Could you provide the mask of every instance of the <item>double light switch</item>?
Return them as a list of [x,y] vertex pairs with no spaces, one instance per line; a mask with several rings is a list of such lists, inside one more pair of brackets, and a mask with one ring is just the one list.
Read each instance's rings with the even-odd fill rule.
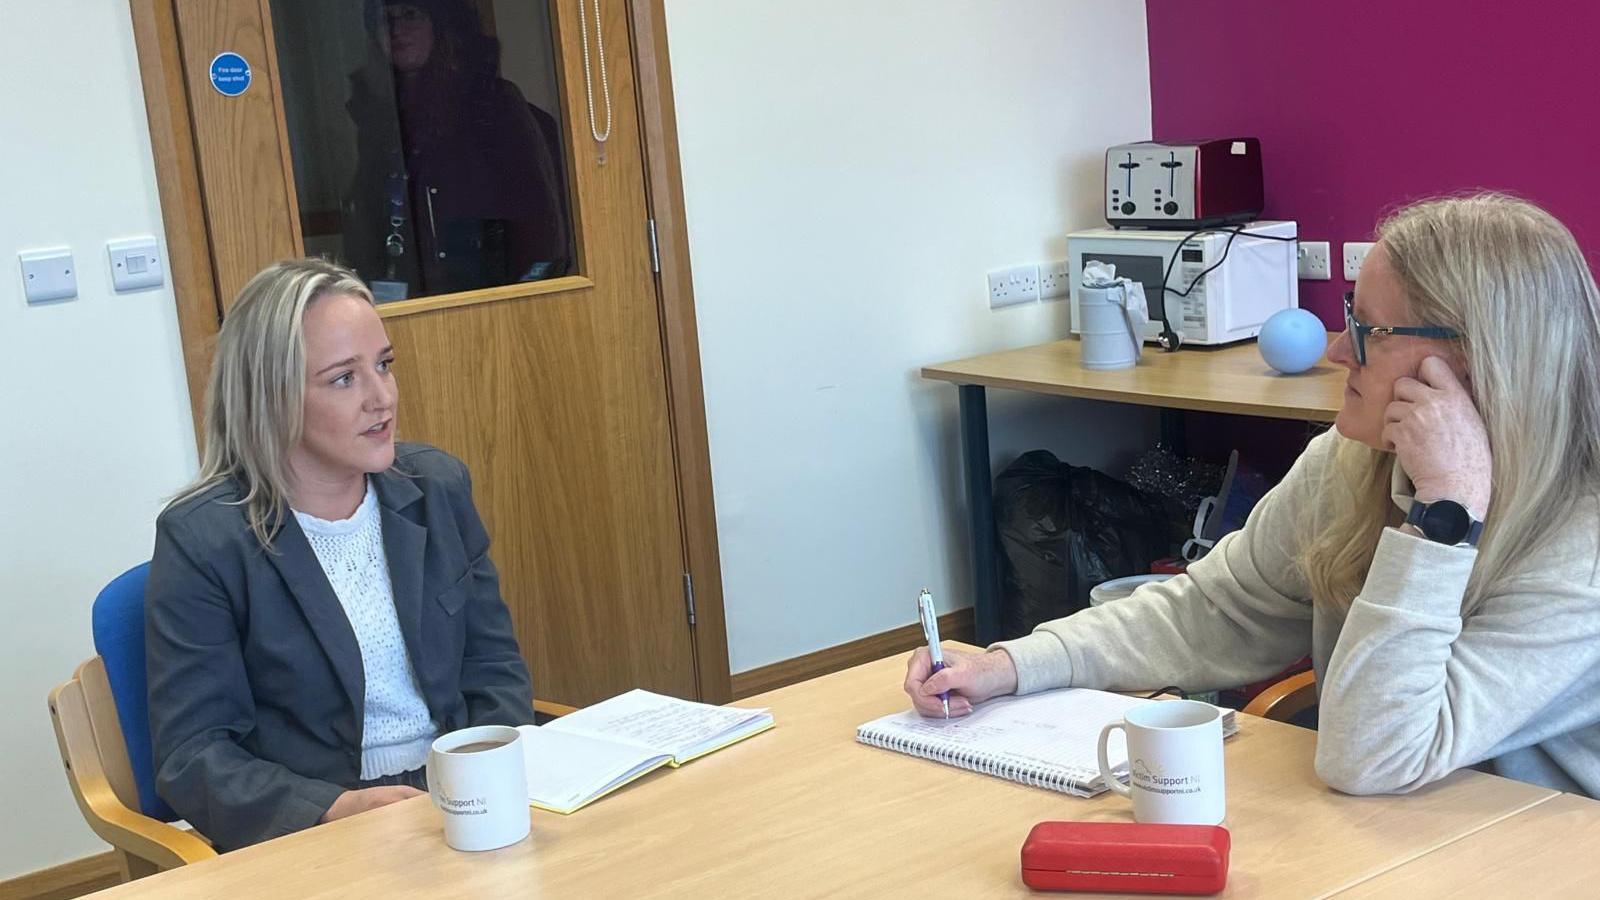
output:
[[129,291],[160,286],[164,279],[156,241],[151,237],[110,241],[107,246],[109,254],[114,287],[116,291]]

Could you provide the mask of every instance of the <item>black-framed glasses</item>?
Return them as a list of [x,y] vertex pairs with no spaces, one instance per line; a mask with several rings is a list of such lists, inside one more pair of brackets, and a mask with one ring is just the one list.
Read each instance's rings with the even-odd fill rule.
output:
[[1344,311],[1347,331],[1351,334],[1354,353],[1357,364],[1366,365],[1366,340],[1369,335],[1396,335],[1443,339],[1459,338],[1460,334],[1452,329],[1440,326],[1387,326],[1362,323],[1356,317],[1354,311],[1354,291],[1344,293]]

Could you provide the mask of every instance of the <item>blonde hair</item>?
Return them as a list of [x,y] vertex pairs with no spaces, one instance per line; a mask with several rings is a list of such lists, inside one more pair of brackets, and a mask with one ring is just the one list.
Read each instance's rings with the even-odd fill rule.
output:
[[175,506],[231,479],[240,486],[248,525],[263,548],[268,549],[283,523],[288,505],[291,452],[301,441],[306,374],[304,318],[307,307],[326,295],[350,294],[374,305],[372,293],[353,271],[325,260],[303,259],[274,262],[246,283],[222,322],[205,398],[204,448],[198,477],[170,502]]
[[[1531,203],[1502,194],[1484,193],[1419,202],[1396,211],[1380,224],[1376,233],[1401,284],[1411,313],[1418,321],[1457,330],[1476,405],[1485,423],[1493,459],[1492,500],[1462,611],[1469,612],[1546,542],[1600,483],[1600,293],[1577,241],[1557,219]],[[1383,528],[1399,519],[1389,495],[1394,455],[1338,437],[1334,457],[1302,562],[1316,604],[1345,610],[1362,587]]]

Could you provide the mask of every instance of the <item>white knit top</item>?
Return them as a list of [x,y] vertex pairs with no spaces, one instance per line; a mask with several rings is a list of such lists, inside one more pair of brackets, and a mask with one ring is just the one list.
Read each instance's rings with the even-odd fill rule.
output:
[[436,731],[419,688],[399,625],[383,541],[376,493],[369,479],[363,502],[349,519],[328,522],[297,510],[293,512],[333,589],[353,629],[359,645],[364,676],[364,709],[360,779],[366,780],[406,772],[423,766]]

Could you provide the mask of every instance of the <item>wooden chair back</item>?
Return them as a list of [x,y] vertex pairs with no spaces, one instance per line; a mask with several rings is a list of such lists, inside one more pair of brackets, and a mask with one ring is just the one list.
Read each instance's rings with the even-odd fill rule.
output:
[[558,718],[576,711],[577,707],[559,703],[554,701],[541,700],[536,698],[533,703],[534,710],[537,714],[554,718]]
[[1244,713],[1280,721],[1290,721],[1297,713],[1317,704],[1317,697],[1314,670],[1307,670],[1281,680],[1261,692],[1246,705]]
[[90,828],[117,851],[126,881],[217,855],[197,834],[143,814],[104,663],[98,655],[81,664],[71,678],[54,689],[49,695],[49,709],[66,775],[74,797]]

